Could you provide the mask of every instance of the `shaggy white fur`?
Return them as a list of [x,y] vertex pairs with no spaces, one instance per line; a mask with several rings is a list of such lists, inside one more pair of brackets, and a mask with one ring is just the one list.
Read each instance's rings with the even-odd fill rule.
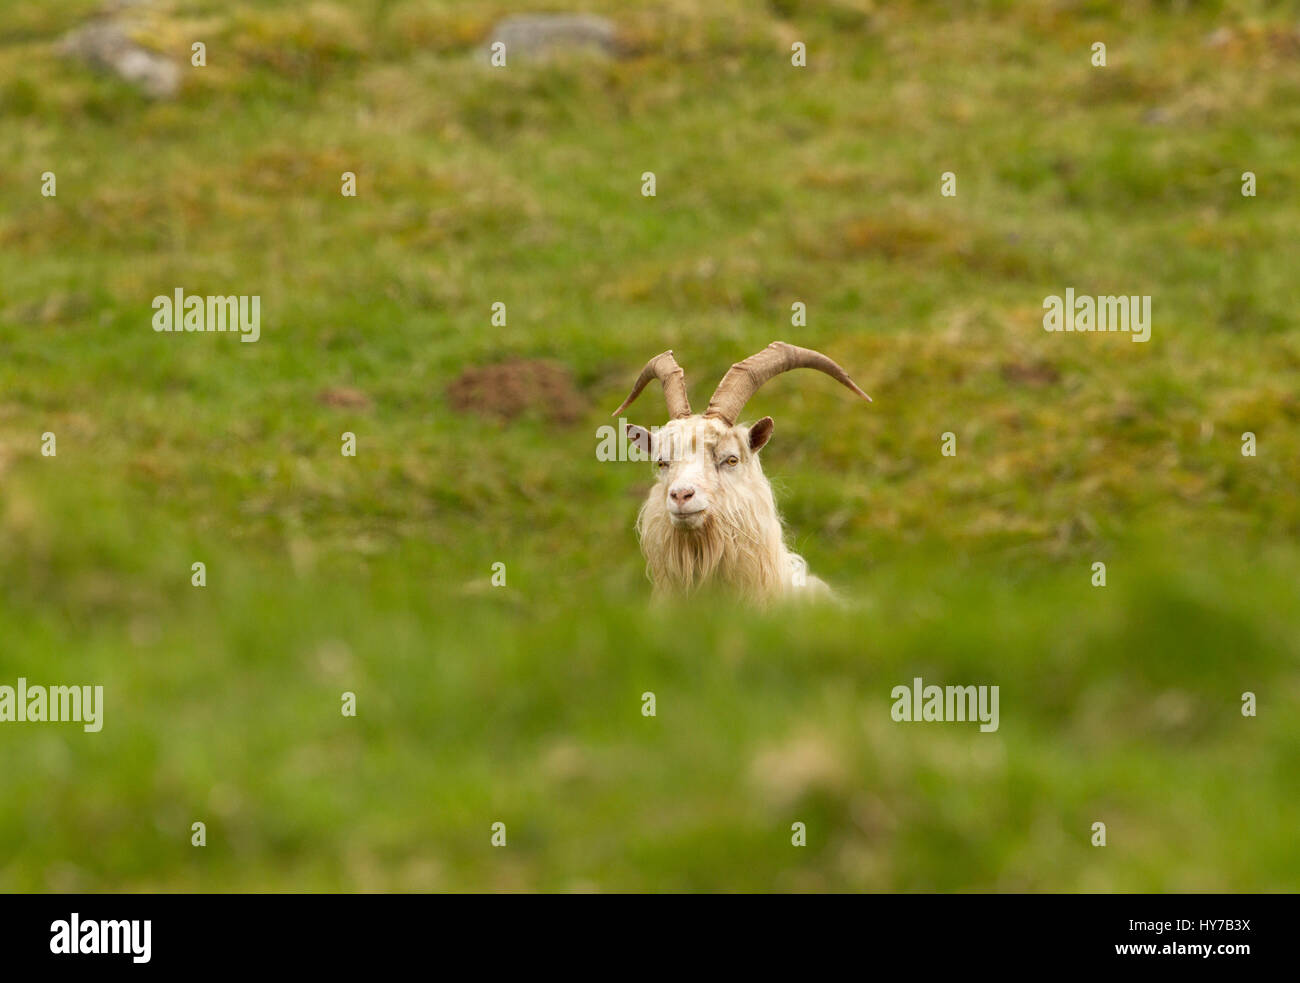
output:
[[672,421],[653,434],[639,427],[628,427],[630,438],[649,453],[660,478],[640,510],[636,528],[656,596],[689,593],[712,581],[723,585],[754,603],[763,603],[787,596],[830,595],[829,587],[808,573],[805,560],[787,549],[771,486],[763,472],[758,453],[772,434],[772,421],[768,417],[751,426],[730,426],[717,419],[693,416]]
[[691,412],[683,371],[670,349],[647,362],[615,416],[628,407],[653,378],[661,382],[671,421],[654,433],[633,425],[626,429],[631,440],[650,455],[659,473],[659,482],[650,493],[638,516],[637,529],[655,595],[693,592],[709,582],[717,582],[758,603],[786,596],[833,596],[824,582],[808,575],[805,560],[786,549],[771,487],[762,471],[758,454],[772,436],[773,422],[768,416],[747,427],[736,422],[748,399],[768,380],[794,369],[811,369],[829,376],[867,402],[871,400],[837,363],[821,352],[778,341],[732,366],[718,385],[703,416]]

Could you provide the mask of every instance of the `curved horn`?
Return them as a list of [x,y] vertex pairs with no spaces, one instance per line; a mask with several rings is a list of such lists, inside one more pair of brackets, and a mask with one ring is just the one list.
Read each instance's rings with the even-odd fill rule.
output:
[[630,394],[611,416],[617,416],[635,400],[651,378],[658,378],[662,384],[670,418],[679,419],[692,416],[684,380],[684,372],[675,360],[672,350],[668,350],[649,361],[642,370]]
[[824,354],[782,342],[774,342],[763,350],[732,366],[721,380],[703,416],[720,419],[732,427],[747,402],[762,385],[778,374],[797,368],[812,368],[827,374],[868,401],[870,397],[857,386],[840,366]]

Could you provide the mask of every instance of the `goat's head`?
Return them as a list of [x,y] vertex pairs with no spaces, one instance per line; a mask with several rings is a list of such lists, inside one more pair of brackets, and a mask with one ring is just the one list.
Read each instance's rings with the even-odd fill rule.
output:
[[740,504],[763,474],[757,455],[772,433],[772,420],[766,417],[749,427],[729,426],[719,419],[700,416],[672,420],[652,434],[643,428],[628,426],[631,441],[647,452],[658,473],[658,484],[654,493],[660,497],[665,516],[677,530],[697,530],[734,503]]
[[[678,586],[691,587],[719,572],[726,577],[770,580],[782,549],[779,519],[758,456],[773,434],[774,424],[769,416],[749,425],[737,425],[739,414],[756,390],[775,375],[797,368],[812,368],[828,374],[866,400],[870,400],[839,365],[821,353],[775,341],[762,351],[732,366],[719,384],[703,415],[691,413],[683,373],[670,350],[650,360],[641,372],[632,391],[614,415],[622,413],[653,378],[661,381],[671,419],[655,431],[629,424],[627,437],[653,461],[659,479],[643,507],[639,527],[652,567],[664,559],[651,551],[669,549],[676,553],[675,567],[664,575]],[[727,571],[729,558],[736,571]]]

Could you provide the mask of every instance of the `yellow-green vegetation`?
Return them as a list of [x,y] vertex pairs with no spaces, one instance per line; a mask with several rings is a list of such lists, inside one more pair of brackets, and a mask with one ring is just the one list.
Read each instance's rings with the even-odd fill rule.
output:
[[[0,890],[1054,890],[1077,891],[1294,890],[1300,881],[1300,616],[1297,187],[1300,177],[1300,34],[1289,4],[1128,2],[873,3],[868,0],[581,0],[616,22],[626,56],[487,66],[482,47],[498,17],[548,3],[170,1],[126,11],[133,36],[182,64],[180,95],[156,101],[55,51],[98,3],[9,0],[0,24],[0,681],[104,685],[104,729],[0,722]],[[796,548],[853,603],[847,609],[756,613],[713,597],[652,612],[631,523],[650,476],[645,465],[597,462],[595,435],[649,356],[674,348],[700,405],[728,365],[777,338],[828,352],[876,399],[867,406],[811,372],[776,379],[747,408],[778,423],[765,459]],[[518,415],[482,413],[449,397],[463,371],[512,360],[544,360],[571,378],[581,419],[555,419],[542,400]],[[914,679],[1001,687],[1001,728],[892,722],[890,688]],[[1152,339],[1044,332],[1041,303],[1065,291],[1152,296]],[[185,293],[261,296],[261,341],[151,330],[152,297]],[[647,392],[628,415],[643,426],[663,423],[662,400]],[[207,67],[189,65],[194,40],[207,44]],[[957,197],[939,195],[941,173],[957,175]],[[193,822],[207,823],[207,847],[190,846]],[[340,195],[342,172],[357,174],[357,197]]]

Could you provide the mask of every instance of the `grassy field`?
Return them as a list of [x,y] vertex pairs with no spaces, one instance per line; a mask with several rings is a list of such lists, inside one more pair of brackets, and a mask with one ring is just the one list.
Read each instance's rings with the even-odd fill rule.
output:
[[[333,891],[1291,891],[1300,886],[1300,400],[1299,396],[1300,30],[1294,6],[1257,3],[877,3],[849,0],[581,2],[615,20],[628,55],[487,67],[481,49],[498,17],[544,3],[170,1],[130,11],[131,32],[184,65],[180,96],[156,102],[54,50],[99,5],[10,0],[0,12],[0,681],[105,686],[105,727],[0,723],[0,891]],[[747,407],[778,425],[765,457],[794,546],[852,602],[843,609],[754,612],[712,597],[653,612],[632,526],[648,466],[596,460],[597,434],[648,357],[673,347],[700,406],[728,365],[777,338],[827,351],[875,398],[869,407],[808,372],[774,380]],[[914,679],[1000,686],[1001,728],[892,722],[890,690]],[[151,300],[180,286],[188,294],[261,295],[261,339],[153,332]],[[1152,295],[1152,338],[1043,331],[1043,298],[1065,292]],[[457,394],[462,373],[508,361],[551,380],[519,413]],[[650,391],[628,413],[637,424],[663,423],[663,400]],[[188,65],[192,40],[207,44],[207,67]],[[791,67],[792,42],[807,43],[808,67]],[[1089,64],[1093,41],[1107,43],[1107,67]],[[357,197],[339,194],[343,171],[357,174]]]

